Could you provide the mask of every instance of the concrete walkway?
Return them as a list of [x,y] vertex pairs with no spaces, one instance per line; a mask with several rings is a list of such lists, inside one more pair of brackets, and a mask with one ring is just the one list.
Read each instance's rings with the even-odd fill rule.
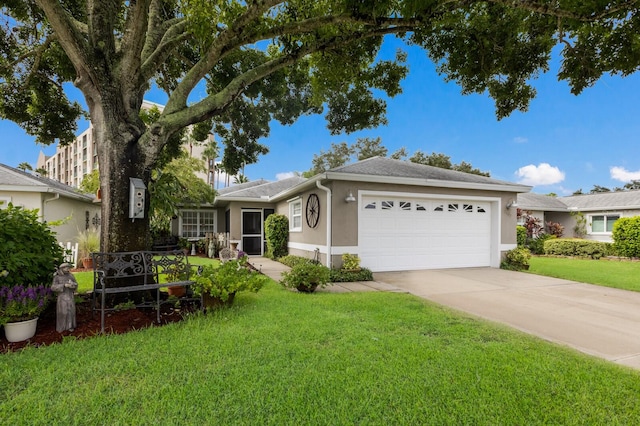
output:
[[[525,332],[622,365],[640,369],[640,293],[621,290],[536,275],[490,268],[469,268],[465,269],[435,270],[379,273],[374,274],[375,281],[367,282],[339,283],[316,291],[329,292],[375,291],[406,292],[473,315],[510,326]],[[289,268],[277,262],[264,258],[251,258],[250,262],[265,274],[278,282],[281,273]]]

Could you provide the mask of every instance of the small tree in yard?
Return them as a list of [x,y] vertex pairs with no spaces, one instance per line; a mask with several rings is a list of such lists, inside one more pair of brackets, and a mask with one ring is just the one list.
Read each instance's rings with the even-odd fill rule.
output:
[[[539,74],[548,70],[553,48],[561,45],[562,64],[558,77],[568,81],[573,93],[578,94],[605,73],[633,74],[640,64],[640,49],[635,49],[640,11],[634,1],[585,2],[479,1],[448,2],[320,0],[192,1],[148,0],[129,1],[37,0],[4,2],[0,47],[0,118],[12,120],[43,144],[72,142],[82,107],[65,96],[65,83],[72,82],[86,100],[100,167],[102,251],[128,251],[147,248],[149,229],[149,196],[145,200],[145,218],[129,219],[129,180],[138,177],[149,188],[153,170],[157,170],[172,138],[188,126],[202,124],[217,134],[226,146],[223,162],[227,172],[267,151],[257,140],[268,135],[272,119],[288,125],[303,115],[325,113],[331,134],[347,133],[386,124],[384,96],[392,97],[401,93],[401,81],[407,73],[406,54],[400,51],[393,59],[380,56],[384,37],[397,36],[407,43],[424,49],[445,79],[457,82],[464,94],[487,93],[495,100],[497,118],[503,118],[515,110],[525,111],[536,93],[530,82]],[[144,95],[153,84],[167,93],[166,106],[153,123],[147,125],[139,115]]]

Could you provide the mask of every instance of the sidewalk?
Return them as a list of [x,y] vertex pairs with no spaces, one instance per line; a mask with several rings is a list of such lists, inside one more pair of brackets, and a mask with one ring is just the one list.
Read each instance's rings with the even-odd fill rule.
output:
[[[394,292],[408,292],[393,285],[382,282],[372,281],[362,281],[360,282],[336,283],[323,288],[318,288],[316,292],[340,293],[351,292],[381,291]],[[290,268],[280,263],[264,257],[251,257],[248,262],[265,275],[278,282],[280,281],[282,272],[290,270]]]

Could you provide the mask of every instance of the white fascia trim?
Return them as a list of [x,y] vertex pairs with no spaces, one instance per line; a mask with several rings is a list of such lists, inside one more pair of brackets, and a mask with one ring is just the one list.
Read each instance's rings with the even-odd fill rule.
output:
[[289,242],[288,247],[290,248],[312,252],[319,248],[320,252],[320,253],[325,254],[327,253],[327,246],[325,245],[310,244],[293,242]]
[[385,183],[424,186],[452,188],[498,191],[508,192],[527,193],[531,191],[531,186],[512,184],[491,184],[440,180],[432,179],[410,178],[384,176],[366,175],[360,175],[344,173],[326,172],[325,174],[327,179],[349,181],[355,181],[375,183]]
[[614,214],[618,213],[623,210],[640,210],[640,206],[634,205],[629,206],[610,206],[612,207],[607,206],[606,208],[600,207],[584,208],[580,208],[570,209],[570,211],[580,212],[585,213],[590,213],[591,215],[595,214],[600,213],[604,215],[609,214]]

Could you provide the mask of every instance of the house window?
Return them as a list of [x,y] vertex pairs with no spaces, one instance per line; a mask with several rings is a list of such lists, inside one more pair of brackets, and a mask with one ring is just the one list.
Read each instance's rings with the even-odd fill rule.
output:
[[616,220],[620,218],[620,214],[615,214],[611,215],[595,215],[591,216],[591,233],[611,233],[613,229],[613,226]]
[[181,224],[180,232],[182,237],[189,238],[205,237],[205,234],[214,232],[215,224],[215,211],[206,211],[188,210],[186,211],[182,211]]
[[289,207],[289,215],[290,231],[298,232],[302,231],[302,200],[299,198],[290,202]]

